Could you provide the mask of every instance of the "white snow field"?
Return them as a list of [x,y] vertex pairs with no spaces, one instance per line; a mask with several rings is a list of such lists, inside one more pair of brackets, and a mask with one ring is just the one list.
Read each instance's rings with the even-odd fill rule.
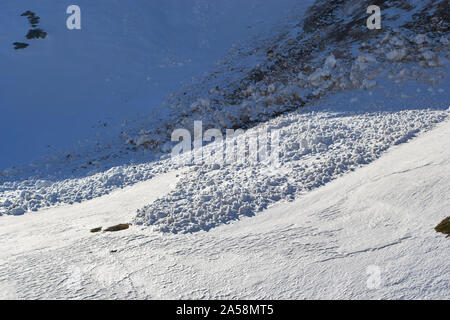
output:
[[[12,32],[0,34],[0,129],[2,157],[0,161],[0,299],[265,299],[450,299],[449,239],[433,228],[450,214],[450,172],[449,27],[445,1],[383,2],[383,29],[369,33],[365,25],[367,0],[329,1],[270,1],[263,5],[261,0],[235,1],[136,1],[132,4],[115,1],[80,1],[86,25],[79,33],[68,31],[64,24],[66,1],[43,0],[39,6],[28,0],[19,5],[0,3],[0,28]],[[170,139],[175,128],[193,132],[194,121],[202,121],[203,129],[243,128],[244,132],[232,140],[211,142],[200,149],[208,155],[236,140],[242,161],[180,165],[174,160],[185,159],[200,150],[172,159],[169,153],[177,142]],[[48,32],[48,38],[32,41],[27,49],[14,51],[9,45],[27,30],[20,12],[30,9],[42,17],[39,26]],[[262,132],[277,133],[279,144],[276,156],[252,161],[268,151],[260,139]],[[119,224],[130,224],[128,229],[117,232],[89,232]],[[99,123],[90,131],[91,119]],[[97,135],[73,145],[93,133]],[[41,146],[52,143],[47,152]]]
[[274,298],[359,299],[450,299],[450,262],[448,258],[450,243],[444,236],[433,231],[434,226],[447,216],[450,199],[450,150],[448,146],[450,134],[450,121],[446,120],[432,130],[407,143],[394,147],[376,161],[300,197],[293,202],[276,205],[256,216],[209,230],[190,234],[162,234],[134,226],[127,230],[115,233],[89,233],[90,228],[126,222],[134,217],[134,210],[171,190],[178,179],[174,172],[84,203],[44,210],[38,214],[18,216],[3,216],[0,228],[0,298],[96,299],[100,298],[173,299],[239,298],[250,299]]

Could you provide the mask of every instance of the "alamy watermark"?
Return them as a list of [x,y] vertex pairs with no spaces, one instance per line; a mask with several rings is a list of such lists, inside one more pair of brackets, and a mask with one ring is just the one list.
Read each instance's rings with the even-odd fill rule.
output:
[[81,10],[79,6],[77,5],[71,5],[67,8],[66,13],[71,15],[66,19],[66,25],[69,30],[80,30],[81,28]]
[[[74,4],[67,7],[66,13],[70,15],[66,21],[66,25],[69,30],[81,30],[81,10],[80,6]],[[369,30],[377,30],[381,29],[381,10],[379,6],[375,5],[371,5],[367,8],[366,13],[370,15],[366,21],[366,25]]]
[[367,20],[366,24],[368,29],[371,30],[377,30],[381,29],[381,10],[379,6],[375,5],[370,5],[367,9],[367,14],[371,14]]
[[[174,162],[181,165],[194,164],[214,164],[218,165],[229,164],[245,164],[254,165],[258,163],[262,163],[269,166],[279,167],[280,143],[280,134],[279,130],[272,130],[262,129],[246,132],[242,129],[228,129],[222,130],[215,128],[211,128],[203,132],[203,121],[194,121],[193,137],[190,130],[184,129],[178,129],[174,130],[171,136],[171,142],[178,142],[172,149],[171,155]],[[221,133],[225,131],[225,136]]]

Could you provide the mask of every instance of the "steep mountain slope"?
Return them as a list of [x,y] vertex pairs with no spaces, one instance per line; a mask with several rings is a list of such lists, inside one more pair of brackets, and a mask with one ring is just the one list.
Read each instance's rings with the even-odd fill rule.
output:
[[[235,50],[213,71],[171,97],[167,103],[173,110],[166,123],[156,119],[130,122],[121,127],[122,134],[111,141],[104,137],[90,149],[78,148],[69,153],[39,162],[25,169],[5,170],[0,175],[4,182],[0,187],[0,214],[20,214],[61,203],[74,203],[100,196],[118,188],[151,178],[176,166],[167,156],[174,143],[170,141],[172,131],[177,128],[192,129],[195,120],[202,120],[204,128],[245,128],[257,126],[245,135],[245,140],[260,129],[279,130],[281,138],[282,164],[289,167],[267,174],[265,163],[220,165],[212,171],[208,164],[192,167],[183,183],[175,193],[139,211],[136,222],[151,225],[157,224],[162,231],[184,232],[210,228],[240,217],[253,214],[280,200],[294,198],[380,156],[390,146],[404,142],[447,117],[448,99],[448,21],[442,10],[443,1],[411,1],[409,5],[386,1],[382,2],[384,20],[382,30],[367,31],[363,17],[367,16],[363,2],[354,1],[334,2],[329,6],[318,0],[306,13],[304,18],[295,15],[284,22],[276,35]],[[305,110],[279,117],[267,123],[258,124],[277,115],[303,106]],[[249,170],[250,177],[241,181],[239,176]],[[251,159],[251,154],[259,151],[245,150],[243,155]],[[203,201],[217,193],[216,202]],[[161,161],[149,162],[165,155]],[[428,20],[428,27],[419,27]],[[304,13],[307,2],[299,11]],[[197,181],[195,185],[189,183],[193,178]],[[227,187],[228,180],[234,189]]]
[[34,216],[3,216],[0,226],[0,298],[95,299],[144,299],[231,299],[235,298],[252,299],[343,299],[449,299],[450,267],[448,256],[450,241],[432,229],[447,215],[450,184],[450,168],[450,150],[447,146],[450,133],[450,122],[446,121],[431,131],[408,143],[395,147],[378,160],[301,197],[293,203],[280,204],[254,217],[204,232],[187,235],[161,234],[137,227],[116,233],[88,233],[91,228],[122,223],[134,216],[134,210],[144,203],[149,202],[171,190],[178,179],[174,173],[80,204],[45,210]]
[[[450,131],[448,2],[435,0],[417,1],[328,1],[303,2],[264,37],[235,47],[211,70],[206,59],[161,75],[161,79],[184,79],[191,67],[210,71],[182,87],[161,104],[158,96],[154,115],[96,129],[99,136],[83,145],[27,165],[0,171],[0,298],[157,298],[188,299],[221,298],[293,298],[448,299],[450,279],[448,253],[450,242],[433,228],[448,215],[450,180]],[[92,48],[115,53],[107,57],[135,57],[121,67],[127,76],[111,85],[126,91],[141,74],[141,64],[149,63],[145,51],[170,46],[163,37],[146,41],[140,37],[153,22],[146,20],[132,29],[134,38],[112,32],[98,21],[98,33],[90,35]],[[202,121],[203,129],[245,128],[241,134],[228,140],[217,139],[187,154],[171,158],[169,152],[178,141],[170,141],[173,130],[182,127],[192,134],[194,121]],[[45,40],[54,45],[55,30],[45,24],[44,13],[39,24],[49,35],[16,52],[4,55],[13,67],[21,59],[35,59],[31,49],[44,53]],[[368,31],[365,24],[367,5],[375,3],[382,7],[382,30]],[[169,14],[176,4],[170,0],[161,7],[139,1],[127,8],[133,12],[142,7]],[[120,224],[132,223],[128,229],[115,233],[104,232],[90,233],[90,229]],[[187,33],[205,30],[184,15],[172,24],[191,25]],[[221,2],[206,12],[234,11],[236,3]],[[206,156],[207,162],[180,164],[178,160],[194,159],[198,154]],[[145,96],[157,87],[143,90],[133,103],[153,101]],[[237,143],[230,161],[219,151]],[[120,19],[118,0],[112,4],[113,16]],[[17,89],[18,77],[10,83],[3,78],[1,83]],[[49,89],[35,77],[28,84]],[[155,60],[167,56],[167,52],[148,55]],[[97,99],[108,95],[109,89],[99,89]],[[99,65],[98,76],[105,76],[103,68],[112,62]],[[198,9],[208,2],[187,2]],[[99,84],[94,76],[86,86]],[[88,8],[104,9],[104,2]],[[254,12],[270,12],[270,5]],[[76,63],[91,56],[80,54]],[[110,105],[120,106],[114,97]],[[217,22],[212,16],[203,21]],[[161,68],[163,74],[172,68]]]
[[[0,5],[0,70],[0,111],[2,115],[0,122],[1,148],[0,170],[19,165],[25,165],[44,156],[66,150],[89,137],[91,144],[95,144],[97,132],[102,135],[102,142],[120,134],[120,125],[123,120],[153,116],[164,117],[166,110],[160,106],[168,94],[178,89],[182,83],[210,69],[216,60],[222,57],[232,45],[251,38],[260,32],[270,31],[274,23],[298,4],[295,0],[268,0],[262,5],[260,1],[252,0],[239,1],[235,0],[222,1],[190,0],[145,1],[139,0],[130,2],[101,0],[97,1],[81,0],[76,3],[81,9],[81,30],[67,30],[66,25],[66,10],[74,1],[25,0],[21,1],[3,1]],[[30,27],[26,17],[20,15],[31,10],[39,19],[38,27],[47,33],[45,39],[28,40],[25,36]],[[22,50],[14,50],[13,42],[24,42],[30,45]],[[152,125],[153,121],[147,121],[147,125]]]
[[[157,149],[166,143],[175,127],[192,128],[194,120],[202,119],[206,127],[229,128],[245,128],[285,112],[297,109],[327,95],[347,90],[358,89],[369,90],[375,88],[386,88],[386,95],[390,94],[389,79],[394,78],[397,85],[409,80],[436,86],[448,83],[445,73],[449,50],[449,33],[450,23],[447,13],[448,1],[378,1],[382,11],[383,27],[379,30],[368,30],[366,26],[367,8],[372,1],[316,1],[306,14],[290,21],[280,33],[248,51],[241,50],[206,77],[181,90],[179,94],[172,96],[168,103],[174,114],[161,130],[166,134],[166,138],[150,129],[145,134],[150,147]],[[433,99],[410,100],[417,104],[423,102],[433,103]],[[259,61],[257,65],[247,62],[253,60]]]

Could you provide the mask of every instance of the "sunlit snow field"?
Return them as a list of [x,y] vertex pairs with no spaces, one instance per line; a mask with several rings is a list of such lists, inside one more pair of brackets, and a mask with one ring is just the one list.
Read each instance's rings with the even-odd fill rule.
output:
[[[0,3],[0,38],[0,299],[450,299],[450,240],[433,228],[447,217],[450,204],[450,123],[448,26],[434,1],[385,2],[383,29],[366,34],[364,1],[350,0],[344,2],[276,0],[239,0],[77,1],[82,11],[82,29],[69,31],[65,23],[68,1],[25,1]],[[203,141],[205,146],[175,157],[170,152],[178,141],[169,138],[178,127],[189,135],[194,121],[202,121],[203,128],[243,128],[243,132],[230,140]],[[211,154],[231,143],[240,147],[235,155],[245,161],[191,162],[179,166],[176,160]],[[19,14],[30,9],[40,17],[39,27],[49,34],[45,39],[25,40],[29,22]],[[276,132],[278,144],[267,162],[268,143],[259,134]],[[28,48],[14,51],[12,42],[29,42]],[[126,226],[119,232],[106,232],[108,226]],[[427,16],[429,5],[436,9]]]

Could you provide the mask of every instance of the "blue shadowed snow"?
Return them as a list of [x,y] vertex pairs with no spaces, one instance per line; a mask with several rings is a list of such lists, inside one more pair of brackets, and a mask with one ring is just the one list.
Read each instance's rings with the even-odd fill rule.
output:
[[[0,169],[27,163],[44,155],[59,151],[94,134],[92,126],[115,123],[157,110],[159,116],[164,117],[167,110],[159,108],[168,94],[178,89],[182,83],[209,70],[215,61],[223,57],[233,44],[247,39],[270,28],[271,24],[286,15],[298,3],[294,0],[233,0],[221,1],[199,0],[146,0],[124,1],[102,0],[80,0],[75,3],[81,7],[82,21],[82,30],[67,30],[66,25],[66,9],[74,1],[31,0],[1,2],[0,7],[0,102],[0,151]],[[27,40],[25,35],[31,27],[26,18],[19,15],[28,10],[35,12],[41,19],[38,27],[49,33],[45,39]],[[31,45],[23,50],[13,50],[13,42],[25,42]]]

